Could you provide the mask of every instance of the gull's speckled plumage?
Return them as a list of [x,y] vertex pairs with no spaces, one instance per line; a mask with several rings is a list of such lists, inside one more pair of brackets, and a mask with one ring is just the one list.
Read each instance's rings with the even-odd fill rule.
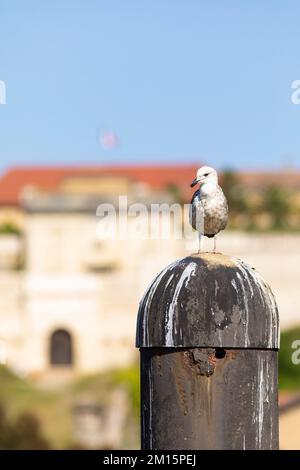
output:
[[213,168],[207,167],[202,167],[197,171],[197,176],[191,185],[193,186],[198,183],[201,184],[199,188],[194,194],[191,202],[190,211],[190,222],[193,228],[206,237],[213,237],[226,227],[228,219],[228,207],[226,198],[221,188],[218,184],[217,172]]

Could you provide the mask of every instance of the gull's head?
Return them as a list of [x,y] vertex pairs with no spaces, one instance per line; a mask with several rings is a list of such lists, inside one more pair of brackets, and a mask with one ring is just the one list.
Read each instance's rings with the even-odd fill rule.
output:
[[195,179],[191,182],[191,187],[193,187],[197,184],[201,185],[205,183],[210,183],[216,185],[218,184],[218,177],[217,172],[214,168],[207,166],[202,166],[204,167],[199,168],[196,175]]

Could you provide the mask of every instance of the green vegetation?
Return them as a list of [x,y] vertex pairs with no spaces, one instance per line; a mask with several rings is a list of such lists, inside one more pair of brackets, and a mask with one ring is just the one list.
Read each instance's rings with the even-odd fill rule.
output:
[[226,196],[229,207],[233,214],[238,214],[249,210],[247,199],[244,188],[240,183],[237,175],[233,172],[229,170],[224,170],[222,177],[222,188]]
[[39,420],[35,416],[29,413],[23,413],[14,421],[9,421],[2,405],[0,408],[0,450],[28,450],[32,449],[39,450],[44,450],[49,449],[49,445],[41,433]]
[[[282,333],[281,335],[281,339],[279,355],[279,385],[280,389],[300,389],[300,364],[294,364],[292,361],[292,357],[293,353],[296,354],[297,349],[300,350],[300,325],[299,327],[291,329]],[[299,341],[299,345],[296,349],[292,347],[293,342],[297,340]],[[300,360],[300,351],[298,357]]]
[[239,180],[238,175],[232,171],[227,170],[222,173],[221,184],[228,202],[230,215],[229,222],[229,228],[233,229],[237,228],[252,231],[273,231],[277,230],[284,231],[300,231],[300,208],[293,203],[293,191],[288,191],[279,185],[265,186],[265,187],[248,189],[243,186]]
[[14,224],[10,222],[3,223],[5,224],[0,225],[0,235],[16,235],[20,236],[21,234],[21,230]]
[[263,197],[262,209],[271,215],[271,229],[276,230],[281,230],[285,229],[289,227],[289,217],[291,210],[288,194],[281,188],[277,186],[269,186],[265,191]]
[[167,185],[166,188],[167,191],[175,202],[181,204],[183,203],[183,199],[180,187],[178,185],[171,183]]
[[131,366],[133,367],[122,369],[117,369],[100,374],[96,374],[85,376],[79,379],[73,384],[72,389],[75,393],[88,391],[98,401],[102,402],[109,393],[114,389],[118,387],[121,387],[127,391],[132,409],[133,415],[138,420],[139,412],[139,370],[137,366]]
[[[124,447],[127,443],[126,436],[130,434],[131,446],[133,441],[137,442],[138,430],[139,402],[139,371],[137,366],[125,369],[106,372],[81,377],[61,388],[49,391],[42,388],[38,388],[32,381],[21,378],[3,366],[0,366],[0,435],[2,429],[6,429],[5,433],[9,436],[10,446],[19,446],[16,448],[45,448],[62,449],[79,448],[73,439],[73,406],[83,399],[89,399],[104,407],[106,406],[113,391],[121,388],[127,393],[129,410],[124,431]],[[18,429],[24,429],[23,422],[28,424],[31,434],[26,436],[21,431],[21,436],[17,433]],[[4,444],[8,445],[7,441],[0,441],[0,450]],[[5,411],[1,415],[1,409]]]

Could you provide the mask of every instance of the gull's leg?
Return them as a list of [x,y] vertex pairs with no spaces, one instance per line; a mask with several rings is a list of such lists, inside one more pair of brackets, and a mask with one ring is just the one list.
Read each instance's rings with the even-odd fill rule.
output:
[[203,246],[203,237],[200,231],[198,233],[198,252],[199,254],[202,250]]
[[214,246],[213,253],[216,253],[216,246],[217,238],[215,234],[214,239]]

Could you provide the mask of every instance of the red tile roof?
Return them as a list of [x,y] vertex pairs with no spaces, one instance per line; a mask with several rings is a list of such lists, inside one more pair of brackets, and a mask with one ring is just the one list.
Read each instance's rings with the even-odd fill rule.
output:
[[[71,166],[63,167],[29,166],[12,168],[5,173],[0,179],[0,206],[18,206],[20,203],[20,197],[22,189],[26,186],[33,186],[44,191],[57,191],[64,180],[69,177],[96,177],[107,176],[126,177],[133,181],[147,183],[153,190],[163,190],[170,184],[175,184],[180,188],[184,199],[189,200],[193,191],[189,189],[189,184],[192,180],[197,169],[201,164],[197,165],[175,165],[171,166],[167,165],[157,166],[103,166],[87,167]],[[281,185],[293,189],[300,188],[300,171],[282,170],[284,171],[264,172],[240,172],[238,175],[241,182],[248,188],[258,188],[275,184]]]
[[134,181],[146,183],[155,190],[163,189],[170,184],[176,184],[181,188],[183,195],[192,194],[189,188],[189,184],[193,179],[198,166],[193,165],[169,166],[128,166],[78,167],[74,166],[66,167],[18,167],[8,170],[0,179],[0,206],[19,206],[21,191],[25,186],[30,185],[45,191],[57,191],[64,179],[72,176],[83,177],[116,176],[126,177]]

